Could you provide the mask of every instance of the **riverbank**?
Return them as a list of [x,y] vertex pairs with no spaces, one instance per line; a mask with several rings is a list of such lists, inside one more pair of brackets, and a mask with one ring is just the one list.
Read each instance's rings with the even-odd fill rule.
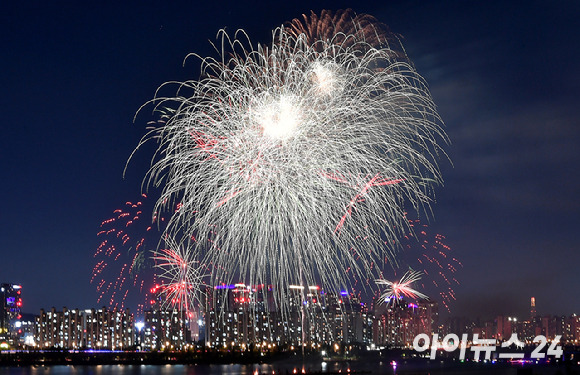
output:
[[[169,352],[77,351],[30,351],[26,352],[5,352],[0,354],[0,375],[7,374],[12,375],[10,368],[26,370],[32,374],[37,374],[39,369],[43,370],[42,375],[48,375],[58,368],[94,369],[111,368],[113,375],[131,368],[141,375],[144,368],[156,375],[163,368],[175,375],[208,374],[290,374],[382,374],[403,375],[446,374],[547,375],[580,374],[580,365],[576,356],[570,355],[567,360],[562,360],[539,363],[524,362],[519,363],[480,361],[461,361],[454,358],[445,358],[434,360],[423,358],[409,358],[400,351],[373,352],[356,358],[324,359],[317,353],[309,353],[303,358],[299,352],[282,352],[278,353],[209,351]],[[90,373],[100,374],[101,370]]]
[[273,353],[231,352],[227,353],[213,352],[130,352],[116,351],[112,352],[96,351],[31,351],[23,352],[0,353],[0,366],[67,365],[140,365],[144,364],[151,365],[180,364],[227,364],[231,363],[248,364],[268,362],[282,360],[288,357],[288,353]]

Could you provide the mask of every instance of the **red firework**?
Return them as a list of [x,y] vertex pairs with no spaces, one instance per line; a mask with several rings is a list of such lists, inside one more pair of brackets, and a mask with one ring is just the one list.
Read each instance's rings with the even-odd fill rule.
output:
[[150,251],[156,247],[160,238],[160,228],[165,221],[152,214],[151,208],[147,207],[147,197],[144,193],[140,200],[135,202],[127,202],[120,208],[113,211],[113,216],[103,221],[100,226],[100,231],[96,234],[101,241],[94,254],[96,263],[93,269],[91,283],[95,283],[98,296],[97,302],[105,301],[110,307],[125,308],[128,303],[137,303],[137,313],[142,313],[144,308],[144,301],[148,300],[149,289],[154,283],[155,277],[150,259]]
[[460,284],[456,276],[456,272],[463,267],[462,263],[455,257],[450,246],[446,244],[446,237],[441,234],[434,233],[430,230],[428,225],[422,223],[417,219],[408,221],[412,231],[405,235],[401,242],[403,250],[400,258],[402,265],[422,272],[423,276],[416,284],[425,290],[433,290],[440,295],[438,299],[445,308],[450,312],[450,303],[456,299],[455,295],[454,286]]

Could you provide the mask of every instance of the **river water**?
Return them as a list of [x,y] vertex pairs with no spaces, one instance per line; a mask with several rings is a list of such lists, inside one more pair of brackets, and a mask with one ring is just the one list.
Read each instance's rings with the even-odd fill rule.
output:
[[[226,375],[273,375],[286,375],[300,374],[303,366],[286,362],[278,364],[266,364],[244,365],[235,364],[221,365],[107,365],[85,366],[46,366],[0,367],[0,375]],[[344,374],[355,373],[397,375],[447,374],[458,375],[482,375],[486,374],[507,375],[546,375],[567,374],[566,369],[553,367],[542,367],[532,366],[527,368],[515,366],[496,366],[492,365],[480,366],[450,366],[433,363],[428,366],[422,366],[403,364],[394,366],[390,363],[371,363],[323,362],[304,365],[304,369],[307,373],[328,374]]]

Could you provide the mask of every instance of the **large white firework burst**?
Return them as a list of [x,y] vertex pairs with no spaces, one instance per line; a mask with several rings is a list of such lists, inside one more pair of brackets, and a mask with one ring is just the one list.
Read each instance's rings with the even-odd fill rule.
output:
[[201,58],[201,79],[180,83],[177,95],[171,98],[155,97],[156,109],[162,112],[163,125],[152,130],[142,141],[158,141],[158,148],[146,182],[163,190],[157,205],[159,209],[180,202],[181,208],[174,213],[168,225],[167,235],[185,242],[196,239],[188,256],[214,266],[209,283],[220,283],[236,278],[250,284],[272,284],[283,289],[289,285],[320,282],[327,288],[336,290],[349,283],[343,271],[348,268],[358,277],[374,272],[369,265],[387,258],[393,260],[395,247],[386,247],[385,243],[396,243],[400,233],[409,229],[403,205],[422,210],[430,204],[431,186],[441,180],[436,162],[441,152],[438,142],[447,140],[425,81],[408,60],[397,38],[370,16],[341,11],[336,13],[323,12],[320,18],[313,15],[274,30],[271,44],[253,47],[245,33],[239,31],[231,38],[224,30],[218,33],[220,58]]

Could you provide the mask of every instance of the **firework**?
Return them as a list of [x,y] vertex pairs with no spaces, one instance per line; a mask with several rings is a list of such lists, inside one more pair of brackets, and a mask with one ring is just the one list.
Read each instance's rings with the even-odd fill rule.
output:
[[421,279],[422,273],[411,269],[409,269],[401,278],[399,281],[392,282],[384,279],[375,280],[378,285],[383,285],[386,287],[385,291],[381,294],[379,302],[396,301],[403,297],[414,299],[429,299],[426,295],[412,288],[413,284]]
[[456,276],[457,270],[463,267],[462,263],[455,257],[449,245],[447,245],[445,236],[438,233],[434,233],[430,230],[428,225],[422,223],[417,219],[408,221],[412,230],[402,238],[401,243],[403,249],[399,257],[399,262],[403,268],[405,266],[414,269],[421,270],[423,276],[418,284],[425,290],[435,290],[439,295],[439,299],[445,308],[450,311],[449,303],[455,300],[455,295],[454,286],[460,284]]
[[[450,312],[450,303],[455,300],[454,286],[460,284],[457,277],[457,271],[464,266],[453,253],[452,249],[446,242],[446,236],[433,232],[428,225],[423,223],[418,219],[409,219],[408,224],[410,231],[401,237],[398,244],[391,244],[385,243],[385,246],[397,246],[401,249],[397,255],[397,262],[388,264],[378,272],[380,279],[397,279],[401,273],[405,273],[408,269],[419,270],[422,274],[420,279],[415,283],[431,295],[439,294],[438,301]],[[371,273],[366,279],[360,282],[362,288],[376,286],[375,279]],[[344,274],[349,274],[352,269],[346,269]],[[381,265],[371,265],[380,269]],[[384,263],[389,263],[387,258]]]
[[152,205],[147,203],[147,195],[142,195],[141,200],[134,202],[127,202],[121,207],[113,211],[113,216],[103,221],[97,234],[101,241],[95,252],[94,257],[96,261],[91,280],[96,286],[98,297],[98,302],[104,301],[111,307],[125,308],[127,303],[137,304],[137,313],[143,312],[145,302],[148,298],[148,292],[155,279],[152,267],[153,263],[150,257],[150,250],[157,247],[160,237],[160,229],[163,225],[163,219],[152,214]]
[[358,279],[374,272],[371,265],[375,262],[394,258],[394,248],[383,243],[395,243],[409,225],[402,206],[410,205],[420,212],[429,204],[433,185],[441,180],[437,162],[441,150],[438,143],[446,138],[426,84],[407,58],[397,38],[370,16],[345,11],[332,15],[326,11],[320,18],[312,16],[274,30],[271,44],[254,47],[241,30],[232,37],[219,31],[220,58],[201,58],[202,79],[180,83],[176,97],[153,100],[164,121],[144,137],[143,142],[154,140],[159,146],[146,180],[147,184],[163,189],[155,211],[162,211],[180,201],[181,206],[169,219],[166,234],[181,246],[192,238],[201,239],[187,248],[187,259],[214,265],[208,279],[215,284],[238,278],[250,284],[301,285],[319,282],[336,291],[350,282],[341,270],[348,268]]
[[171,248],[157,250],[154,253],[155,266],[157,270],[157,276],[163,282],[156,286],[154,290],[162,296],[162,307],[178,308],[178,310],[187,312],[194,311],[195,305],[198,301],[204,285],[203,280],[203,273],[204,267],[200,265],[198,261],[190,258],[192,254],[183,247],[168,241]]
[[[352,47],[357,44],[356,49],[367,51],[371,48],[377,48],[386,47],[383,52],[402,59],[407,60],[398,36],[390,31],[387,26],[371,15],[363,14],[358,15],[350,10],[334,12],[323,9],[319,16],[312,11],[309,17],[305,15],[300,19],[295,19],[287,24],[288,32],[294,36],[305,38],[309,45],[321,50],[325,47],[336,45]],[[357,43],[364,40],[362,44]]]

